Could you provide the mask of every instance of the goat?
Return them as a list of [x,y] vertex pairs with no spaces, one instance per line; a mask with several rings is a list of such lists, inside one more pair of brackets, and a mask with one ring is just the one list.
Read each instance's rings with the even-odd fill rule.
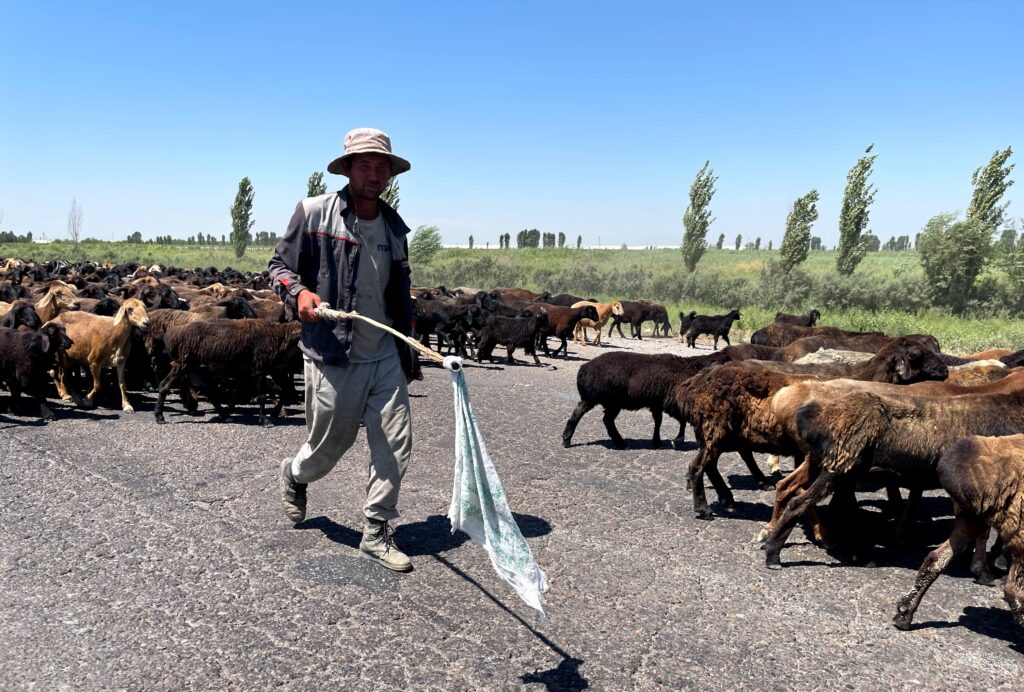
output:
[[793,315],[780,312],[776,313],[774,320],[774,324],[785,324],[796,325],[806,327],[814,327],[820,318],[820,312],[816,309],[812,309],[805,315]]
[[800,451],[796,442],[781,425],[771,410],[772,397],[786,385],[802,380],[848,378],[877,382],[908,383],[924,379],[945,379],[948,370],[937,355],[914,340],[903,338],[893,342],[869,360],[861,363],[810,366],[752,361],[727,364],[707,371],[677,385],[671,396],[673,409],[694,427],[701,448],[690,466],[689,480],[693,493],[694,512],[697,518],[711,520],[713,516],[706,500],[703,478],[706,472],[713,485],[723,506],[730,512],[735,503],[732,494],[717,468],[719,456],[728,451],[738,452],[758,483],[765,489],[771,485],[753,460],[752,451],[784,456],[796,456]]
[[62,313],[53,320],[63,326],[74,345],[59,355],[57,373],[55,381],[59,393],[63,401],[68,402],[78,398],[69,387],[70,368],[77,365],[87,365],[93,379],[92,388],[83,401],[85,405],[91,407],[102,383],[101,368],[112,366],[116,368],[124,413],[135,413],[128,400],[124,376],[124,365],[131,347],[131,330],[133,326],[145,331],[149,320],[144,304],[136,298],[126,299],[114,318],[80,312]]
[[55,365],[58,354],[70,348],[72,343],[62,326],[53,322],[43,325],[37,332],[0,328],[0,382],[4,383],[11,393],[12,403],[17,402],[23,390],[33,396],[39,407],[39,416],[44,422],[55,419],[54,412],[47,406],[45,394],[48,373]]
[[909,630],[915,613],[927,590],[956,555],[987,540],[990,527],[995,528],[1012,559],[1004,590],[1004,596],[1018,625],[1024,629],[1024,534],[1021,529],[1024,512],[1024,434],[1002,437],[973,436],[956,442],[943,453],[936,466],[939,482],[953,499],[956,519],[950,538],[929,554],[918,571],[912,590],[898,601],[893,625],[902,630]]
[[705,334],[712,336],[714,340],[713,350],[717,350],[719,338],[724,339],[727,345],[731,345],[728,336],[733,322],[742,318],[739,309],[733,309],[728,314],[710,316],[698,315],[692,318],[690,325],[685,334],[685,340],[690,348],[696,348],[696,337]]
[[[837,381],[829,383],[803,383],[799,391],[780,390],[772,409],[789,409],[793,427],[806,453],[802,477],[784,492],[777,493],[775,511],[765,545],[767,568],[781,569],[780,552],[796,520],[811,506],[833,491],[852,493],[852,483],[863,473],[876,468],[895,474],[909,487],[934,487],[937,482],[935,471],[939,457],[958,440],[973,435],[1006,435],[1024,432],[1024,373],[1017,373],[997,381],[971,388],[929,382],[928,389],[913,389],[875,383]],[[808,488],[801,494],[797,494],[804,485]]]
[[602,331],[603,327],[612,316],[623,314],[623,307],[620,301],[613,301],[609,303],[601,303],[590,301],[581,301],[571,304],[573,308],[589,305],[593,306],[597,311],[598,316],[596,320],[584,318],[579,321],[574,330],[574,341],[583,344],[587,344],[587,334],[586,330],[589,326],[597,331],[592,345],[599,346],[601,342]]
[[[273,323],[263,320],[239,320],[216,319],[208,321],[194,322],[171,328],[165,332],[163,340],[171,359],[171,369],[161,382],[154,413],[156,422],[162,424],[166,422],[163,414],[164,402],[171,387],[198,373],[201,368],[212,368],[223,376],[255,382],[259,406],[259,421],[265,428],[273,425],[265,413],[266,376],[273,374],[276,370],[287,369],[292,361],[300,356],[298,346],[301,326],[299,322]],[[212,399],[218,418],[223,418],[224,414],[218,400]]]

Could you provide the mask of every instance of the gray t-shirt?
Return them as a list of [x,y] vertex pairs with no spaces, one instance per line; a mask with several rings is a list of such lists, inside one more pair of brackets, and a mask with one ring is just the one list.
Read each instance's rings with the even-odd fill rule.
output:
[[[390,271],[393,252],[391,235],[381,213],[373,220],[354,219],[351,230],[361,244],[357,263],[354,306],[355,312],[392,327],[392,319],[386,314],[384,292],[390,277]],[[351,346],[349,353],[350,361],[355,363],[376,362],[397,353],[394,337],[386,332],[359,320],[354,320]]]

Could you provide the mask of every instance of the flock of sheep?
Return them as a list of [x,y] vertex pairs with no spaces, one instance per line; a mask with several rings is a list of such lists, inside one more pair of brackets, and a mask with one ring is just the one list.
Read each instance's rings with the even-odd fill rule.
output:
[[[599,405],[612,444],[626,447],[614,423],[621,410],[650,409],[654,420],[653,444],[659,447],[664,413],[679,421],[678,443],[690,425],[699,446],[688,475],[696,518],[713,519],[704,484],[705,474],[727,514],[735,505],[733,495],[717,467],[721,454],[736,451],[762,489],[775,488],[773,515],[762,533],[768,568],[779,569],[785,540],[798,521],[807,521],[813,536],[826,547],[842,547],[854,559],[865,560],[872,542],[857,517],[857,485],[867,480],[884,486],[902,531],[924,490],[942,487],[955,501],[956,522],[951,536],[925,559],[911,590],[897,605],[895,625],[906,630],[925,591],[956,554],[973,550],[972,569],[979,583],[994,584],[989,561],[1009,566],[1004,595],[1017,622],[1024,628],[1024,374],[1019,370],[1024,352],[992,351],[960,358],[943,353],[931,335],[888,336],[879,332],[849,332],[817,325],[818,311],[800,316],[778,314],[775,323],[755,332],[749,344],[730,345],[728,336],[739,310],[724,315],[679,314],[678,336],[692,347],[700,334],[712,337],[714,350],[699,356],[649,355],[619,351],[601,354],[581,366],[576,377],[580,400],[565,426],[561,441],[568,448],[582,416]],[[214,269],[186,269],[58,262],[37,263],[10,259],[0,262],[0,380],[17,408],[22,391],[34,398],[43,420],[55,417],[46,400],[53,386],[62,402],[90,408],[113,368],[124,411],[133,411],[127,391],[147,388],[159,391],[154,416],[162,423],[165,398],[176,387],[186,410],[197,411],[197,395],[205,395],[222,418],[237,404],[257,399],[261,424],[272,424],[264,405],[271,399],[275,416],[286,403],[298,401],[293,376],[301,371],[298,322],[267,285],[266,275]],[[578,296],[541,294],[513,288],[487,290],[414,288],[415,334],[426,344],[484,362],[502,345],[510,365],[518,348],[539,364],[538,352],[568,357],[568,339],[599,344],[605,327],[641,340],[645,321],[666,337],[672,329],[665,305],[652,301],[597,301]],[[782,478],[778,457],[794,457],[795,469]],[[772,454],[766,476],[752,454]],[[991,555],[986,551],[990,527],[999,535]],[[817,512],[818,502],[832,496],[828,513]]]

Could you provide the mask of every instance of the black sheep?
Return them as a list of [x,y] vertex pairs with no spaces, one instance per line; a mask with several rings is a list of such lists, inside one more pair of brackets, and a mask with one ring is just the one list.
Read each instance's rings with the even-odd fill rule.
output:
[[805,315],[795,315],[779,312],[775,314],[774,323],[779,324],[788,324],[806,327],[814,327],[820,318],[820,312],[816,309],[812,309]]
[[705,334],[712,336],[714,340],[713,350],[717,350],[719,338],[723,338],[728,346],[730,343],[728,334],[734,321],[741,318],[739,310],[735,309],[724,315],[706,316],[698,314],[692,321],[685,335],[685,339],[689,348],[695,348],[696,337]]
[[32,305],[28,301],[18,300],[12,304],[10,310],[5,314],[0,322],[0,327],[15,329],[20,326],[25,326],[30,329],[35,330],[42,326],[42,321]]
[[477,355],[478,363],[487,360],[494,362],[493,349],[500,344],[507,348],[508,364],[516,364],[513,354],[516,348],[522,348],[526,354],[532,356],[536,365],[542,365],[536,353],[536,341],[548,326],[547,312],[542,311],[535,315],[525,310],[519,317],[508,317],[497,315],[489,317],[485,326],[481,331]]
[[[599,404],[604,408],[604,424],[615,446],[621,450],[627,446],[613,423],[620,411],[647,408],[651,410],[655,425],[652,443],[656,448],[661,445],[660,430],[665,398],[679,382],[691,377],[710,365],[727,362],[729,358],[724,352],[687,358],[668,354],[648,355],[624,352],[602,354],[580,367],[576,378],[580,400],[567,423],[562,436],[564,447],[569,447],[576,428],[582,416]],[[681,423],[677,441],[683,441],[685,423]]]
[[23,391],[31,394],[38,404],[40,417],[44,421],[53,420],[55,414],[46,404],[45,390],[50,379],[49,371],[56,367],[57,353],[70,348],[72,344],[62,325],[53,322],[43,325],[37,332],[0,328],[0,382],[4,383],[11,393],[12,401],[17,401]]

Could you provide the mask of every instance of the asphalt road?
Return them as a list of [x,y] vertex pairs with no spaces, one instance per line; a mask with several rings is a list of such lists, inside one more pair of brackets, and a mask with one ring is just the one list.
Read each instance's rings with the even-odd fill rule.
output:
[[[585,346],[552,370],[526,366],[467,368],[472,404],[518,520],[551,584],[545,624],[495,575],[483,550],[447,525],[453,466],[452,388],[447,373],[433,368],[414,388],[414,461],[404,483],[397,540],[414,560],[415,571],[399,576],[357,556],[367,452],[363,439],[327,478],[310,487],[309,520],[293,529],[280,510],[276,460],[295,452],[305,438],[298,410],[272,430],[256,426],[252,412],[225,424],[185,415],[174,398],[166,426],[153,423],[153,397],[132,394],[138,413],[58,411],[59,421],[39,427],[28,418],[0,413],[0,590],[0,688],[259,689],[570,689],[959,688],[1019,688],[1024,675],[1024,638],[1015,629],[998,589],[974,585],[964,565],[938,581],[924,600],[911,633],[890,626],[895,599],[907,589],[924,554],[951,526],[949,501],[935,494],[925,505],[945,518],[917,528],[908,546],[879,549],[876,568],[845,566],[795,531],[781,572],[768,571],[752,538],[768,515],[772,493],[757,490],[736,455],[723,458],[723,473],[737,491],[738,514],[708,523],[694,520],[684,474],[694,450],[650,449],[651,420],[647,413],[622,413],[619,426],[631,447],[622,452],[609,448],[598,411],[585,416],[570,450],[561,448],[560,432],[576,400],[574,371],[597,350]],[[615,337],[610,347],[685,352],[674,340],[625,341]],[[665,437],[674,436],[676,423],[667,420]]]

